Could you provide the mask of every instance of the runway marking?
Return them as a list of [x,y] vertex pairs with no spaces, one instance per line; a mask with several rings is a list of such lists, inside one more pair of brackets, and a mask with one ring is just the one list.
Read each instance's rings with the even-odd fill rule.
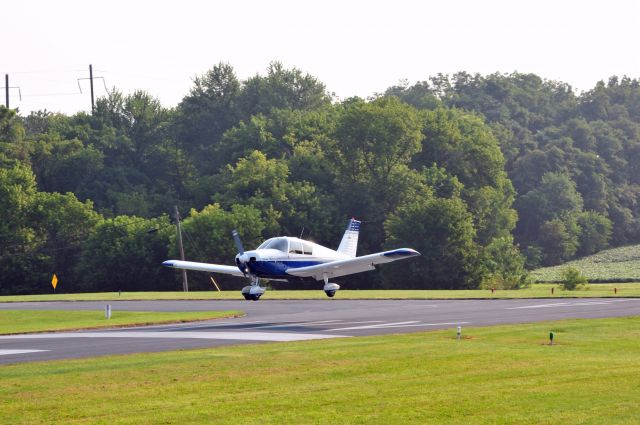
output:
[[304,324],[308,325],[323,324],[339,322],[342,322],[342,320],[334,319],[334,320],[312,321],[314,322],[301,322]]
[[454,322],[432,323],[422,323],[403,325],[399,325],[385,326],[389,328],[404,327],[420,327],[424,326],[427,327],[431,326],[456,325],[468,324],[472,322],[462,321],[460,322]]
[[424,326],[426,327],[433,326],[454,325],[467,324],[470,322],[453,322],[431,323],[422,323],[418,321],[407,321],[403,322],[399,322],[383,323],[365,326],[361,326],[340,328],[330,329],[326,331],[339,331],[354,330],[375,329],[390,328],[413,327],[417,327]]
[[49,350],[25,349],[0,349],[0,356],[3,355],[24,354],[40,352],[51,351]]
[[322,334],[262,332],[224,332],[170,331],[159,332],[155,331],[148,332],[134,331],[113,331],[109,332],[70,332],[30,334],[0,336],[0,340],[13,339],[55,339],[78,338],[146,338],[169,339],[200,339],[223,340],[266,341],[283,342],[336,338],[341,336]]
[[544,304],[537,304],[524,306],[512,307],[505,308],[506,310],[527,309],[546,308],[569,307],[576,307],[598,305],[609,305],[617,302],[634,301],[629,299],[622,300],[608,300],[586,301],[581,301],[563,302]]
[[362,326],[349,327],[341,328],[330,329],[327,331],[338,331],[353,330],[370,329],[374,329],[388,327],[395,325],[401,325],[414,324],[419,322],[417,321],[407,321],[405,322],[384,323]]
[[255,325],[265,323],[264,321],[254,321],[252,322],[232,322],[221,324],[216,324],[209,322],[205,324],[195,325],[190,325],[187,323],[182,324],[166,325],[138,326],[129,328],[130,330],[141,329],[152,329],[156,331],[163,330],[169,331],[178,329],[183,330],[190,329],[213,328],[227,327],[231,326],[248,325]]
[[304,326],[309,325],[320,324],[340,322],[340,320],[324,320],[326,321],[306,322],[282,322],[274,324],[262,326],[258,327],[261,329],[274,328],[282,327],[297,326]]

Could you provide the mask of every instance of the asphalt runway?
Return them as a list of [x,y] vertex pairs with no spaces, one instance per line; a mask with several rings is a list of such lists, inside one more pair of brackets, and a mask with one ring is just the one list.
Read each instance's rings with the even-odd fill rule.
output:
[[247,317],[191,323],[93,331],[63,332],[0,336],[0,364],[72,358],[93,357],[103,355],[186,349],[250,343],[280,342],[414,332],[450,328],[454,333],[457,326],[470,327],[533,322],[573,318],[596,318],[640,315],[640,298],[605,298],[601,299],[529,299],[507,300],[342,300],[338,299],[314,300],[209,301],[144,301],[0,303],[0,310],[31,309],[104,311],[104,305],[111,304],[114,315],[119,311],[182,311],[241,310],[247,312]]

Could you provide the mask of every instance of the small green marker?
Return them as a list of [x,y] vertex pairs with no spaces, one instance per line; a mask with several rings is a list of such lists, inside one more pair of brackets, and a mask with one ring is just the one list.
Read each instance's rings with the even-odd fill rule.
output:
[[553,345],[554,335],[553,331],[552,333],[551,331],[549,334],[550,345]]

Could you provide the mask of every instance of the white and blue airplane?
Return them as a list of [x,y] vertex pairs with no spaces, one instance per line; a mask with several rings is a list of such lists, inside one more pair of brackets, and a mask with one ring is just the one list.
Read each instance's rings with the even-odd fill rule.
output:
[[239,252],[235,258],[236,266],[221,265],[177,260],[168,260],[162,263],[165,267],[218,273],[251,278],[251,285],[243,287],[242,294],[245,299],[257,301],[265,293],[265,288],[259,286],[260,279],[285,281],[300,280],[324,280],[324,291],[328,297],[333,297],[340,288],[338,284],[329,282],[330,278],[358,273],[375,269],[375,265],[420,255],[418,251],[408,248],[403,248],[356,257],[356,252],[361,221],[351,219],[337,250],[333,250],[312,242],[293,237],[276,237],[266,240],[254,250],[245,252],[237,231],[231,232]]

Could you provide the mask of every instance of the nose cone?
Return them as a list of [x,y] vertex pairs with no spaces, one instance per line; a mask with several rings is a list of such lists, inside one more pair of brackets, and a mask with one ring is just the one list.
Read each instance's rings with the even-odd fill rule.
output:
[[236,263],[239,269],[244,273],[251,272],[251,262],[259,259],[258,254],[254,251],[249,251],[242,254],[237,254],[235,258]]

